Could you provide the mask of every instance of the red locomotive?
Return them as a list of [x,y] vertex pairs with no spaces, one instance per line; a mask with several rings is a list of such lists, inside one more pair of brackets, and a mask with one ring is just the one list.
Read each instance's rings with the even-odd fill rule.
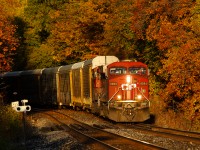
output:
[[149,109],[150,103],[149,99],[148,86],[148,69],[146,65],[140,62],[128,61],[124,61],[118,62],[118,61],[108,65],[105,72],[101,71],[99,75],[106,73],[106,79],[102,78],[94,82],[96,85],[95,90],[98,95],[95,99],[97,99],[98,103],[98,108],[100,115],[108,117],[108,118],[117,122],[141,122],[147,120],[150,116]]
[[142,122],[150,118],[149,108],[150,104],[148,90],[148,69],[146,65],[140,62],[130,61],[119,61],[117,57],[113,56],[98,56],[92,59],[65,66],[25,71],[11,72],[0,75],[8,85],[10,93],[17,92],[21,99],[28,99],[30,103],[37,105],[48,105],[71,106],[74,108],[78,107],[82,109],[86,109],[92,112],[108,118],[111,120],[118,122]]

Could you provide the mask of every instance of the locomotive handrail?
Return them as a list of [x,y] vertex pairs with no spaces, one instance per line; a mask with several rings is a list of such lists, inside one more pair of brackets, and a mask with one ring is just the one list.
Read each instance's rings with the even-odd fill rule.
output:
[[139,88],[137,88],[139,92],[143,95],[144,98],[150,102],[150,101],[143,93]]
[[122,87],[119,87],[117,92],[114,94],[113,95],[108,101],[108,111],[109,109],[109,104],[110,102],[113,98],[119,91],[121,88]]

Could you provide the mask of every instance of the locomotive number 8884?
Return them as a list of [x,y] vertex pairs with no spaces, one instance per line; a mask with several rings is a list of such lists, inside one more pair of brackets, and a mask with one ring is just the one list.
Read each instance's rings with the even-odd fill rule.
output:
[[37,105],[39,104],[46,105],[72,106],[74,108],[78,107],[84,109],[90,110],[92,112],[108,118],[111,120],[118,122],[142,122],[150,118],[149,106],[150,106],[148,87],[148,74],[149,72],[147,67],[144,63],[133,61],[120,61],[116,56],[97,56],[92,59],[88,60],[65,66],[24,71],[9,72],[0,76],[10,88],[9,91],[18,93],[21,99],[28,99],[30,103]]

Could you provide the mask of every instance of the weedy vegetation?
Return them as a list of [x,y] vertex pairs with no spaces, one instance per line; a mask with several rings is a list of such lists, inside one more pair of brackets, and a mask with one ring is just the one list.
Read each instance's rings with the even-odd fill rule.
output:
[[18,113],[13,110],[11,106],[7,105],[0,105],[0,150],[8,150],[15,149],[21,142],[22,144],[23,138],[23,131],[22,114],[20,113]]

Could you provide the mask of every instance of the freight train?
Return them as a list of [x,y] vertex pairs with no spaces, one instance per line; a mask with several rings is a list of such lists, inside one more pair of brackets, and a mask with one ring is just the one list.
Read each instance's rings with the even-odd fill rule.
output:
[[[92,59],[65,66],[32,70],[8,72],[0,75],[1,78],[7,86],[6,93],[7,91],[7,100],[14,101],[22,99],[28,99],[30,105],[57,106],[61,107],[68,106],[85,110],[89,110],[91,112],[107,118],[116,122],[142,122],[150,118],[150,114],[149,110],[150,106],[149,93],[148,76],[149,72],[147,67],[144,63],[128,60],[120,61],[116,56],[97,56]],[[17,92],[17,96],[12,94]]]

